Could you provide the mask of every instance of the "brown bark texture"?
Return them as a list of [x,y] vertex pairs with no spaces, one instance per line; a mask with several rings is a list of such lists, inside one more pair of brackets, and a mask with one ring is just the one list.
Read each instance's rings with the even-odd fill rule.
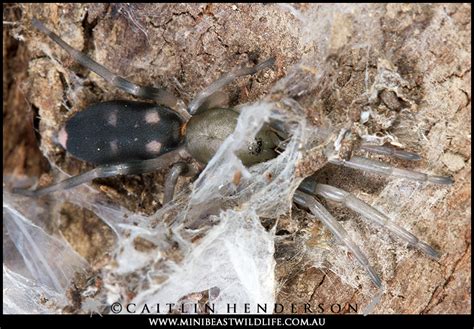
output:
[[[297,63],[304,63],[309,75],[322,71],[328,73],[314,93],[318,98],[305,97],[300,100],[310,122],[315,124],[324,119],[339,128],[348,120],[358,119],[368,106],[373,109],[372,122],[360,126],[366,133],[379,136],[395,136],[392,143],[423,156],[421,161],[411,162],[375,156],[396,166],[439,175],[451,175],[455,182],[450,186],[429,185],[378,176],[330,165],[315,169],[318,181],[345,189],[389,215],[394,221],[442,252],[441,260],[434,261],[391,236],[384,230],[365,222],[357,214],[331,202],[323,202],[358,242],[382,278],[386,291],[372,311],[376,313],[449,313],[468,314],[471,308],[471,7],[467,4],[380,4],[358,5],[194,4],[101,4],[4,4],[3,57],[3,172],[5,177],[39,177],[45,184],[52,180],[51,162],[73,175],[92,167],[66,155],[63,149],[53,142],[55,133],[72,114],[95,102],[133,97],[107,84],[104,80],[75,63],[64,51],[31,26],[32,17],[39,19],[75,48],[86,53],[118,74],[138,84],[163,86],[188,103],[197,92],[226,72],[239,65],[258,62],[276,55],[275,68],[255,77],[239,79],[226,88],[232,105],[258,100]],[[331,313],[330,305],[347,303],[367,306],[376,292],[351,255],[333,241],[331,234],[304,211],[294,207],[291,214],[280,219],[277,234],[282,237],[276,245],[277,302],[284,305],[323,304],[326,312]],[[114,242],[112,233],[90,212],[66,204],[61,210],[61,218],[51,230],[59,230],[72,246],[97,269],[105,262]],[[98,180],[93,184],[115,202],[133,211],[151,214],[160,207],[165,171],[150,174]],[[390,82],[388,77],[379,87],[375,81],[383,69],[396,73],[402,80]],[[303,171],[315,170],[310,159],[301,166]],[[366,16],[371,25],[360,25]],[[326,20],[320,21],[322,11]]]

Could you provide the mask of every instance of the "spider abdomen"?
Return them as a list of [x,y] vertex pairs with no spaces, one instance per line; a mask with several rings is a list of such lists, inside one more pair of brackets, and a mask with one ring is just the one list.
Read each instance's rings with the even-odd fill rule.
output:
[[183,121],[176,113],[163,106],[141,102],[129,101],[109,101],[91,105],[84,110],[71,117],[60,132],[58,137],[59,141],[71,155],[77,158],[97,165],[144,160],[157,157],[176,148],[182,142],[181,129]]

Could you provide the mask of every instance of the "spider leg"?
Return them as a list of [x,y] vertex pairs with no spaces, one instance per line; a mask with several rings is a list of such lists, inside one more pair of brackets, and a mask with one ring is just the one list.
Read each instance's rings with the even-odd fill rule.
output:
[[383,162],[378,161],[362,157],[355,156],[348,160],[341,160],[334,158],[329,159],[329,162],[338,165],[340,165],[355,169],[371,172],[383,175],[403,178],[418,181],[424,182],[426,181],[437,184],[443,184],[448,185],[453,183],[453,179],[448,176],[435,176],[429,175],[415,171],[398,168],[392,166]]
[[198,94],[191,102],[189,105],[188,110],[191,115],[195,114],[207,100],[210,97],[225,86],[233,81],[237,78],[241,76],[254,74],[257,72],[273,65],[275,61],[275,58],[271,58],[252,67],[241,68],[233,72],[227,73],[200,92]]
[[375,271],[371,266],[366,256],[349,236],[347,232],[327,210],[313,197],[301,191],[296,190],[294,197],[294,202],[301,206],[307,208],[349,249],[369,275],[374,283],[379,288],[383,287],[381,280]]
[[228,94],[222,91],[216,91],[216,92],[207,97],[204,102],[200,105],[196,112],[197,113],[203,110],[217,108],[228,108],[229,106],[230,99]]
[[176,185],[177,181],[180,176],[194,176],[200,171],[199,168],[191,164],[187,164],[183,162],[176,162],[169,171],[166,177],[164,193],[163,204],[165,204],[173,200]]
[[139,174],[154,171],[180,160],[183,156],[183,148],[178,148],[178,149],[164,154],[157,158],[139,161],[122,163],[117,164],[103,165],[81,174],[71,177],[52,185],[34,190],[31,190],[15,188],[11,191],[14,193],[32,197],[37,197],[57,191],[72,188],[97,178],[105,178],[120,175]]
[[367,144],[363,144],[360,148],[366,151],[379,154],[386,155],[394,157],[405,160],[417,161],[422,159],[421,158],[418,154],[411,152],[406,151],[391,147],[385,146],[373,145]]
[[350,193],[336,187],[324,184],[317,183],[314,179],[310,178],[303,181],[299,188],[303,191],[307,193],[318,195],[325,198],[342,204],[348,208],[356,212],[375,223],[389,230],[393,234],[409,243],[411,245],[417,248],[432,258],[436,260],[440,258],[440,254],[425,242],[421,241],[414,235],[395,223],[388,217],[376,209],[356,197]]
[[174,95],[163,89],[156,88],[149,86],[141,86],[133,83],[117,75],[102,65],[98,63],[83,53],[73,48],[63,40],[56,34],[50,30],[41,22],[35,18],[32,19],[32,25],[64,49],[72,58],[85,67],[99,75],[112,85],[125,91],[135,96],[153,100],[172,109],[176,105],[177,99]]

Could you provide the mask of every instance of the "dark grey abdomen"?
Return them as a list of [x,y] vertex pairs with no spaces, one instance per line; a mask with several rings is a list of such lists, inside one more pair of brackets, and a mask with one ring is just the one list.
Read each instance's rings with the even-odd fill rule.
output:
[[168,108],[159,105],[132,101],[110,101],[92,105],[70,118],[66,123],[65,128],[67,135],[66,150],[76,158],[98,165],[142,160],[154,158],[175,148],[181,143],[180,129],[183,122],[177,114]]

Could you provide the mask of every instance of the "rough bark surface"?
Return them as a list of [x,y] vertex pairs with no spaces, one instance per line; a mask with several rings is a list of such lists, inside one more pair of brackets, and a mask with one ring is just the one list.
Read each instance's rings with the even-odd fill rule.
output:
[[[371,131],[387,129],[386,123],[407,149],[417,152],[424,159],[415,163],[378,157],[395,165],[435,174],[452,175],[456,183],[448,188],[389,179],[328,165],[317,173],[319,181],[343,188],[382,210],[404,227],[442,251],[441,261],[435,262],[391,238],[384,231],[368,225],[352,212],[328,202],[327,208],[354,233],[382,278],[387,291],[374,309],[374,313],[469,313],[471,308],[471,201],[471,25],[470,4],[422,5],[372,4],[373,14],[378,17],[382,43],[368,55],[366,49],[346,49],[337,54],[338,76],[333,86],[316,105],[307,100],[302,102],[306,106],[310,119],[323,115],[336,124],[353,116],[351,111],[366,82],[375,77],[380,58],[389,56],[391,63],[408,83],[398,94],[383,89],[378,95],[380,114]],[[227,88],[233,105],[256,100],[268,91],[275,82],[286,74],[289,67],[319,46],[305,44],[296,17],[285,6],[216,4],[202,5],[144,5],[31,4],[27,5],[4,5],[4,20],[13,24],[4,26],[3,37],[4,94],[3,151],[4,176],[36,176],[47,182],[52,179],[47,159],[69,173],[75,174],[91,167],[65,155],[65,151],[53,143],[54,133],[72,114],[95,102],[132,97],[110,86],[99,77],[76,64],[58,47],[31,27],[31,17],[37,17],[74,47],[86,53],[118,74],[140,84],[166,87],[188,103],[197,92],[237,65],[259,62],[273,55],[277,57],[277,68],[251,78],[238,80]],[[325,312],[331,313],[330,305],[351,303],[366,306],[371,299],[370,288],[353,287],[332,271],[330,257],[324,268],[316,268],[310,252],[331,253],[331,235],[303,211],[294,209],[292,214],[280,220],[280,231],[289,234],[276,245],[277,275],[279,282],[277,302],[284,304],[324,304]],[[106,261],[113,242],[113,235],[92,213],[66,205],[61,211],[61,219],[54,230],[60,230],[77,251],[96,267]],[[102,180],[95,183],[110,199],[135,211],[153,213],[160,206],[163,190],[163,171],[151,174]],[[351,12],[334,19],[330,45],[336,49],[351,37]],[[315,9],[309,5],[296,6],[303,14]],[[311,239],[297,240],[302,231],[310,233]],[[350,255],[339,254],[346,262],[354,263]],[[401,105],[411,110],[399,112]],[[390,121],[396,111],[396,120]]]

